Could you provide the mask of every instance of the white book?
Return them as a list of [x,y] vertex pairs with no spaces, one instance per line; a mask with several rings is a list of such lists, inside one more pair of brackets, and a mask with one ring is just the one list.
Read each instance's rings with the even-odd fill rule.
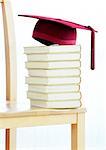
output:
[[59,102],[61,101],[53,102],[48,101],[50,102],[48,102],[36,100],[32,100],[31,98],[30,102],[32,107],[36,107],[37,105],[37,107],[50,108],[77,108],[81,107],[81,101],[77,100],[73,101],[69,100],[70,101],[63,101]]
[[44,77],[62,77],[67,76],[65,77],[70,76],[79,76],[81,73],[80,69],[59,69],[51,70],[37,69],[29,69],[28,72],[29,76],[33,76]]
[[62,61],[54,62],[56,61],[52,62],[48,61],[50,62],[36,62],[38,61],[33,62],[29,61],[31,62],[26,62],[25,64],[27,69],[57,69],[61,68],[59,69],[66,68],[74,68],[81,67],[81,63],[80,60],[75,60],[77,61]]
[[72,84],[80,84],[81,78],[79,77],[58,77],[60,78],[54,77],[55,78],[51,77],[50,78],[44,77],[26,77],[26,84],[30,84],[45,85],[57,85]]
[[63,92],[78,92],[80,90],[80,86],[78,85],[60,85],[62,86],[58,85],[54,86],[38,85],[28,85],[28,91],[36,92],[45,93],[52,93],[56,92],[54,93]]
[[81,50],[80,46],[78,45],[61,45],[63,46],[58,45],[54,45],[52,46],[41,46],[31,47],[33,46],[28,47],[24,47],[24,53],[27,54],[40,54],[47,53],[45,54],[50,53],[74,53],[72,52],[76,53],[74,52],[80,52]]
[[81,99],[81,93],[80,92],[76,92],[62,93],[48,93],[50,94],[42,93],[32,92],[28,91],[27,94],[27,98],[32,99],[34,99],[37,100],[35,99],[39,100],[52,101],[56,101],[59,100],[57,101],[68,100],[77,100]]
[[67,53],[63,54],[28,54],[27,56],[27,60],[30,61],[69,61],[72,60],[70,61],[75,60],[80,60],[81,54],[79,53]]

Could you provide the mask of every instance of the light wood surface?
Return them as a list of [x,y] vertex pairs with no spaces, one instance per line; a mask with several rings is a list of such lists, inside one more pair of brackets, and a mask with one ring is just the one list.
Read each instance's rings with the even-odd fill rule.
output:
[[71,150],[85,150],[85,113],[78,113],[77,116],[77,121],[74,125],[74,123],[71,124]]
[[29,104],[24,107],[24,105],[23,103],[17,104],[19,103],[9,103],[9,102],[2,105],[0,105],[0,128],[13,128],[24,127],[33,126],[44,125],[61,124],[76,124],[77,122],[78,113],[79,114],[85,113],[86,109],[85,108],[73,109],[50,109],[40,108],[38,107],[34,108],[30,107],[30,104]]
[[77,124],[71,124],[71,150],[77,150]]
[[82,114],[78,114],[77,127],[77,150],[85,150],[85,115],[83,112]]
[[0,105],[0,118],[13,117],[22,117],[26,116],[24,117],[29,116],[41,116],[56,115],[68,115],[73,114],[86,112],[86,109],[85,108],[69,109],[50,109],[38,107],[31,107],[29,101],[27,102],[29,103],[13,103],[9,102],[3,103]]
[[16,47],[15,40],[16,42],[15,38],[14,27],[12,11],[11,4],[9,0],[8,1],[4,1],[2,4],[2,11],[3,19],[4,35],[5,47],[6,63],[6,99],[11,101],[15,101],[17,97],[17,73],[16,56]]
[[[5,145],[5,149],[7,150],[11,149],[9,150],[16,150],[16,129],[12,128],[13,129],[6,129],[5,136],[6,136]],[[11,135],[10,133],[11,131]],[[14,133],[15,133],[15,134],[14,135]],[[14,137],[14,138],[13,139],[13,137]]]
[[12,148],[9,150],[16,150],[16,146],[15,144],[16,140],[13,142],[15,134],[14,135],[15,128],[26,127],[51,125],[70,124],[71,124],[71,150],[85,150],[85,119],[84,117],[86,110],[85,108],[73,109],[52,109],[40,108],[38,107],[34,108],[30,107],[30,103],[27,104],[27,105],[23,103],[15,103],[7,102],[9,103],[4,103],[1,105],[0,106],[0,128],[7,128],[7,132],[9,131],[8,129],[10,129],[11,133],[9,137],[8,138],[7,147]]
[[18,117],[4,118],[0,119],[0,128],[12,128],[27,127],[38,126],[53,125],[65,124],[76,123],[76,115],[51,115],[47,116],[32,116],[22,117]]
[[[16,46],[15,42],[16,42],[15,38],[14,29],[13,16],[11,6],[11,4],[9,0],[4,0],[0,1],[1,2],[3,19],[4,36],[5,51],[6,65],[6,99],[12,101],[16,101],[17,95],[17,73],[16,56]],[[12,150],[13,148],[13,144],[15,149],[15,142],[16,144],[15,139],[16,135],[15,134],[15,130],[12,131],[12,129],[6,129],[6,144],[5,149],[8,150]],[[11,143],[11,141],[14,141],[14,144]],[[13,134],[14,131],[14,136]]]

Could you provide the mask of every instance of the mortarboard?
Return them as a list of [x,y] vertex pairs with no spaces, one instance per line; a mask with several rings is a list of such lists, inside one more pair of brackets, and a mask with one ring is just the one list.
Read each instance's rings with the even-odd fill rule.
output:
[[53,44],[66,45],[75,45],[76,43],[77,36],[77,32],[76,29],[80,29],[89,30],[91,31],[91,69],[94,70],[95,68],[95,32],[98,32],[95,30],[90,26],[86,26],[75,23],[68,21],[60,19],[45,17],[40,16],[26,15],[17,15],[20,16],[34,18],[38,19],[38,20],[34,28],[32,37],[36,40],[48,46]]

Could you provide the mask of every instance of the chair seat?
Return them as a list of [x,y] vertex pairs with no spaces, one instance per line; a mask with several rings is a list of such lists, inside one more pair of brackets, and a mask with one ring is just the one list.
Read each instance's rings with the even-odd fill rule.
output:
[[76,115],[80,113],[84,113],[86,110],[85,108],[71,109],[49,109],[37,107],[30,107],[30,103],[27,104],[23,103],[18,103],[6,102],[0,105],[0,128],[12,128],[32,126],[39,125],[44,125],[57,124],[61,124],[70,123],[74,121],[76,123],[77,120]]

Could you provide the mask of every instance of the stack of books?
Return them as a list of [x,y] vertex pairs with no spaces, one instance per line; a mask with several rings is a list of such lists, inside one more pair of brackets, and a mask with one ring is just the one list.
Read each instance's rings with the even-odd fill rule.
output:
[[77,108],[81,106],[81,95],[80,88],[81,76],[80,78],[81,72],[81,63],[80,59],[81,57],[81,53],[80,46],[74,45],[70,45],[60,46],[56,45],[54,46],[44,46],[30,47],[26,47],[24,48],[24,52],[27,56],[27,61],[25,64],[28,71],[28,77],[26,77],[26,84],[28,84],[28,87],[27,96],[30,100],[32,106],[36,106],[48,108]]

